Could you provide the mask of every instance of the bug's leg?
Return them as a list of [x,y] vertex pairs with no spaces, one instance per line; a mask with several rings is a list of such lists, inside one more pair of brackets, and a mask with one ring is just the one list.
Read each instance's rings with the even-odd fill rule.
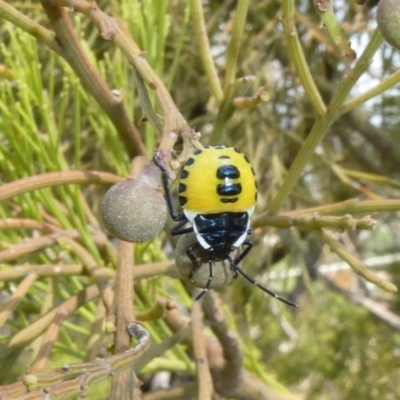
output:
[[195,256],[193,253],[193,252],[195,249],[200,247],[200,243],[196,242],[194,244],[188,247],[186,253],[188,257],[192,263],[194,267],[191,272],[189,276],[190,280],[191,279],[194,273],[201,267],[201,263],[200,262]]
[[209,262],[209,276],[206,284],[202,291],[196,296],[195,301],[197,301],[199,300],[208,292],[213,279],[213,260],[210,259]]
[[172,219],[175,221],[181,221],[186,218],[184,214],[182,213],[180,214],[176,212],[175,211],[173,207],[172,202],[171,195],[168,182],[169,176],[167,171],[160,161],[156,154],[153,159],[154,159],[155,164],[160,168],[161,172],[162,184],[164,189],[167,206]]
[[185,219],[181,221],[174,227],[170,230],[172,236],[175,236],[193,232],[193,228],[192,226],[185,228],[182,229],[182,228],[188,221],[186,218]]
[[[200,262],[195,256],[192,252],[201,245],[197,242],[190,246],[189,246],[186,253],[188,257],[192,263],[194,267],[190,273],[189,275],[189,279],[192,279],[193,276],[196,271],[201,267],[201,263]],[[210,286],[213,279],[213,260],[209,259],[209,276],[206,284],[203,290],[196,296],[195,301],[197,301],[205,295],[208,291]]]
[[237,265],[245,258],[252,248],[253,247],[253,243],[251,240],[247,239],[241,244],[243,245],[247,245],[247,246],[239,256],[234,260],[234,264]]
[[246,274],[238,265],[239,262],[243,260],[243,258],[247,255],[251,248],[252,248],[253,244],[249,239],[242,243],[248,246],[237,259],[233,260],[229,255],[227,258],[233,268],[239,273],[247,280],[255,285],[268,294],[280,301],[288,305],[293,307],[297,307],[296,304],[280,296],[270,290],[259,283],[253,278]]

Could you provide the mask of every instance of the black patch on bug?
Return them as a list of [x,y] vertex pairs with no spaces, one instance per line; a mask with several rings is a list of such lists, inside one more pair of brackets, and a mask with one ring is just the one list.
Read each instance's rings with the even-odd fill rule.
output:
[[236,148],[233,148],[234,151],[240,154],[241,154],[241,151]]
[[216,175],[218,179],[223,179],[227,178],[234,179],[238,179],[240,176],[240,172],[238,168],[236,166],[232,165],[223,165],[217,169],[217,171]]
[[204,146],[204,148],[208,148],[207,149],[212,147],[209,145],[206,146]]
[[223,203],[234,203],[238,201],[238,198],[224,198],[219,200]]
[[195,161],[194,158],[190,157],[186,162],[185,166],[186,164],[186,166],[190,166],[194,164]]
[[257,193],[255,193],[255,201],[257,201]]
[[226,147],[222,145],[215,145],[217,146],[212,146],[216,149],[223,149]]
[[255,172],[252,166],[251,169],[251,170],[254,176],[255,176]]
[[246,155],[243,155],[245,160],[250,164],[250,162]]
[[183,207],[187,202],[187,198],[183,196],[179,196],[179,202],[181,207]]
[[242,191],[242,187],[240,183],[236,184],[221,184],[217,186],[217,191],[218,195],[223,196],[235,196],[239,195]]
[[196,155],[203,153],[202,152],[202,150],[200,149],[196,149],[198,150],[195,150],[193,154]]
[[187,190],[187,186],[185,184],[181,183],[179,185],[178,192],[181,193],[185,192]]
[[189,176],[189,172],[186,170],[184,168],[181,172],[181,179],[185,179]]
[[218,159],[229,159],[232,157],[225,155],[221,155],[223,156],[219,156]]

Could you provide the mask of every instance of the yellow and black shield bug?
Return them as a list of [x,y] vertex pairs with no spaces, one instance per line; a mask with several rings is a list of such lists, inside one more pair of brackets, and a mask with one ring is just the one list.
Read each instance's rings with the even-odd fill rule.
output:
[[[192,275],[202,265],[193,252],[200,247],[207,251],[209,267],[209,277],[203,291],[197,296],[196,300],[200,299],[209,289],[213,278],[213,267],[216,260],[227,260],[234,272],[238,273],[270,295],[287,304],[296,307],[294,303],[279,296],[248,275],[240,268],[239,264],[250,251],[254,243],[246,237],[251,234],[250,223],[250,218],[254,211],[257,197],[257,185],[254,171],[248,159],[243,153],[232,147],[221,146],[209,146],[196,150],[187,160],[181,171],[178,190],[180,204],[183,210],[182,214],[176,213],[173,208],[168,182],[168,174],[156,155],[155,161],[162,171],[162,178],[167,204],[172,218],[179,223],[171,230],[171,235],[180,235],[195,232],[197,241],[188,247],[186,253],[193,265]],[[231,256],[231,252],[241,246],[245,246],[244,250],[234,260]],[[189,222],[192,226],[184,227]]]

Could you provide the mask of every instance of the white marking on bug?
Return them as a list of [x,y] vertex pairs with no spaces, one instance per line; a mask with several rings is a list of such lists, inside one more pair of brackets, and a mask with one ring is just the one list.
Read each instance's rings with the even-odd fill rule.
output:
[[[195,223],[193,223],[196,216],[200,214],[197,212],[189,211],[185,209],[183,210],[184,214],[188,220],[193,226],[194,224]],[[196,227],[194,225],[194,230]],[[195,231],[197,234],[196,230]]]
[[[211,248],[211,247],[198,232],[194,232],[196,233],[196,237],[198,241],[202,248],[206,250],[210,248]],[[195,226],[194,227],[195,229]]]
[[238,239],[233,245],[233,247],[237,248],[238,247],[244,242],[247,236],[247,228],[246,230]]

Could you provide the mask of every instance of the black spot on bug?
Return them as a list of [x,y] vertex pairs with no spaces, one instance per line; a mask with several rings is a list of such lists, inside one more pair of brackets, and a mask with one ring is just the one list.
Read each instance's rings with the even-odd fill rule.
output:
[[188,187],[184,184],[180,183],[179,185],[178,192],[181,193],[185,192],[187,188]]
[[217,145],[213,147],[216,149],[223,149],[226,147],[222,145]]
[[232,157],[225,155],[221,156],[219,156],[218,159],[229,159]]
[[187,202],[187,198],[183,196],[179,196],[179,202],[181,207],[183,207]]
[[255,193],[255,201],[257,201],[257,193]]
[[224,198],[219,200],[223,203],[234,203],[238,201],[238,198]]
[[245,160],[250,164],[250,162],[246,155],[243,155]]
[[193,165],[195,161],[194,158],[191,157],[186,161],[185,166],[189,166]]
[[251,170],[254,176],[255,176],[255,172],[252,166],[251,169]]
[[241,151],[236,148],[233,148],[234,151],[240,154],[241,154]]
[[217,169],[217,171],[216,175],[218,179],[223,179],[227,178],[234,179],[238,179],[240,176],[240,172],[238,168],[236,166],[232,165],[223,165]]
[[196,155],[198,155],[202,153],[202,150],[200,149],[196,149],[198,150],[195,150],[193,154]]
[[218,195],[223,196],[235,196],[241,193],[242,192],[242,188],[241,184],[221,184],[217,186],[217,191]]
[[189,176],[189,172],[186,170],[184,168],[181,172],[181,179],[185,179]]

